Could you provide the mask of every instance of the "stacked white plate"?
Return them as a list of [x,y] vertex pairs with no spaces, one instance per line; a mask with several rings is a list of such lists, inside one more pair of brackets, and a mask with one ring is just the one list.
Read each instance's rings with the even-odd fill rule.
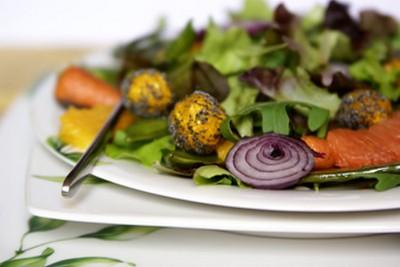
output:
[[[32,122],[39,141],[34,147],[27,187],[27,201],[30,212],[35,215],[66,220],[102,223],[124,224],[220,230],[245,232],[257,234],[291,237],[329,237],[351,235],[400,232],[400,197],[400,187],[384,192],[377,192],[373,190],[330,190],[317,192],[310,190],[291,190],[275,191],[248,189],[226,186],[197,186],[189,179],[161,174],[132,161],[115,161],[105,157],[102,161],[107,163],[95,167],[93,174],[112,183],[89,185],[84,185],[75,199],[65,199],[61,197],[59,180],[67,174],[73,163],[56,153],[46,142],[48,137],[57,135],[59,124],[59,118],[63,110],[55,101],[53,95],[56,78],[56,73],[47,76],[35,85],[32,101]],[[108,53],[99,53],[88,57],[82,64],[97,66],[104,66],[114,64]]]

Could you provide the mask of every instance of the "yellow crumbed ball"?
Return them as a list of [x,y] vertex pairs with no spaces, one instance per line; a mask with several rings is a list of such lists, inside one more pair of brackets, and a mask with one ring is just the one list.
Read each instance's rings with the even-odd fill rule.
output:
[[173,137],[177,146],[188,152],[194,152],[200,154],[209,154],[215,151],[217,146],[221,139],[220,126],[226,116],[224,111],[214,97],[202,91],[195,91],[194,93],[177,103],[169,116],[169,130]]
[[[61,141],[73,147],[78,150],[83,151],[88,148],[103,125],[110,115],[113,109],[111,106],[106,106],[101,105],[88,109],[80,109],[73,107],[71,107],[60,117],[61,125],[59,132],[59,137]],[[134,117],[127,112],[123,112],[120,117],[114,129],[123,129],[133,123]]]
[[392,107],[391,103],[388,99],[377,92],[377,91],[369,89],[358,89],[343,96],[341,104],[336,115],[337,122],[342,126],[354,129],[367,128],[389,117],[392,111]]
[[125,105],[136,115],[146,117],[151,117],[158,116],[164,113],[173,101],[173,95],[170,87],[164,75],[158,71],[153,69],[146,69],[129,73],[125,78],[122,84],[122,88],[124,95]]

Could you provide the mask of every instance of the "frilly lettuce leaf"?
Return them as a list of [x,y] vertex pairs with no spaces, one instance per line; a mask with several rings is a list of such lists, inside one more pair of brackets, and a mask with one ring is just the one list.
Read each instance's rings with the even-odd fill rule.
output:
[[267,46],[263,46],[262,43],[253,41],[248,34],[243,28],[232,27],[224,31],[213,23],[210,23],[208,27],[205,39],[202,47],[199,53],[195,57],[195,59],[201,62],[206,62],[212,65],[221,73],[225,75],[237,73],[258,65],[262,64],[264,54],[270,53],[285,48],[287,44],[282,44]]
[[316,86],[310,79],[307,73],[304,69],[298,68],[296,74],[290,72],[286,72],[283,77],[283,81],[275,97],[276,100],[281,101],[297,101],[314,105],[329,111],[330,117],[334,117],[338,109],[341,102],[340,98],[336,94],[328,92],[326,89]]
[[235,185],[241,187],[248,187],[244,183],[234,176],[227,170],[223,168],[216,165],[207,165],[198,168],[195,172],[193,176],[193,180],[196,185]]
[[174,150],[174,146],[169,135],[164,137],[151,141],[136,148],[135,149],[122,147],[112,144],[107,145],[105,153],[108,157],[115,159],[124,159],[135,160],[140,162],[144,165],[148,166],[152,166],[156,162],[160,161],[163,155],[163,151],[168,150]]

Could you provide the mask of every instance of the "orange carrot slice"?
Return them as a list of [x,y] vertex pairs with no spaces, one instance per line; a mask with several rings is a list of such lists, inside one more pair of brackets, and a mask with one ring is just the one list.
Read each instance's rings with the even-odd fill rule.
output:
[[75,66],[71,66],[64,70],[60,75],[56,86],[55,95],[56,99],[61,103],[81,107],[92,107],[98,105],[116,105],[121,97],[120,91],[105,82],[94,76],[87,71],[81,68]]

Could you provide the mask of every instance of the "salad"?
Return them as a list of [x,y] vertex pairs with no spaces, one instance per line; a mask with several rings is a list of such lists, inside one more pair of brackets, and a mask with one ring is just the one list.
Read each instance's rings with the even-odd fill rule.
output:
[[283,4],[272,8],[263,0],[245,0],[241,10],[229,13],[230,21],[219,25],[212,20],[203,28],[195,29],[190,20],[174,38],[165,37],[165,22],[152,32],[114,50],[114,55],[122,64],[116,69],[70,66],[60,73],[55,90],[55,100],[68,107],[62,117],[58,136],[49,138],[49,143],[58,151],[73,160],[77,160],[90,143],[117,103],[123,101],[127,110],[120,118],[105,149],[105,153],[109,158],[135,161],[163,173],[191,178],[198,185],[219,184],[262,189],[288,189],[304,186],[316,189],[338,186],[373,188],[380,192],[400,185],[400,113],[397,109],[400,96],[400,30],[395,19],[376,10],[362,10],[356,18],[350,15],[347,5],[332,0],[324,7],[318,5],[305,14],[296,14]]

